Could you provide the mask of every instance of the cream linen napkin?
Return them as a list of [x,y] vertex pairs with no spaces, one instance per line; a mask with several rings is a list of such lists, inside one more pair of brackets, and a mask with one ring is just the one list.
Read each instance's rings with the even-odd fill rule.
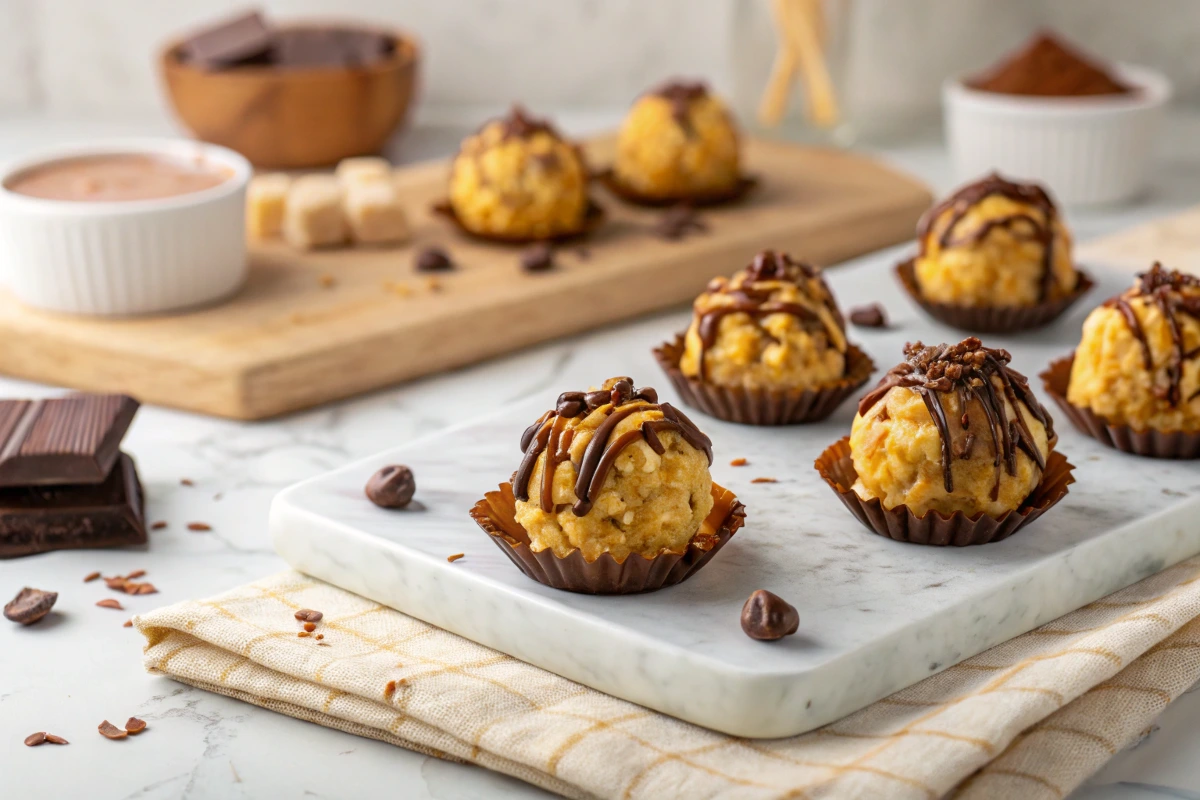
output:
[[[472,762],[574,798],[906,798],[1063,797],[1141,733],[1166,706],[1200,677],[1200,558],[1192,559],[944,671],[820,730],[787,740],[746,740],[711,732],[603,694],[295,572],[279,574],[205,601],[186,601],[134,619],[148,641],[144,660],[149,671],[309,721],[433,755]],[[300,638],[294,612],[305,607],[325,614],[312,636]]]

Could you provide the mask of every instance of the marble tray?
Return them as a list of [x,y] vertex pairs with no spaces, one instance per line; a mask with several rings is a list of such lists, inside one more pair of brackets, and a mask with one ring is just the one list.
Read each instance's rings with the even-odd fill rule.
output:
[[[1042,519],[1001,543],[962,549],[904,545],[873,535],[857,524],[811,466],[816,455],[850,428],[852,402],[822,425],[755,430],[692,414],[715,443],[714,479],[735,491],[748,507],[748,524],[704,570],[682,585],[642,596],[594,597],[555,591],[526,579],[469,519],[468,508],[517,467],[519,433],[568,386],[552,385],[533,400],[291,487],[276,497],[270,524],[277,550],[293,567],[589,686],[710,728],[747,737],[787,737],[819,726],[1200,551],[1200,465],[1140,459],[1103,448],[1060,421],[1060,448],[1078,468],[1070,494]],[[961,335],[926,318],[901,295],[890,273],[893,253],[836,270],[830,282],[846,306],[871,300],[884,302],[896,325],[888,331],[851,329],[851,336],[883,367],[897,361],[904,340],[957,341]],[[1100,286],[1051,329],[1016,337],[992,337],[987,343],[1012,350],[1016,368],[1032,376],[1075,343],[1085,311],[1127,284],[1128,276],[1093,268]],[[739,611],[746,597],[757,588],[769,588],[799,607],[800,633],[774,644],[751,641],[739,628]],[[363,498],[363,484],[376,469],[388,463],[408,463],[417,475],[420,509],[394,512],[378,509]],[[650,338],[596,363],[595,383],[614,374],[629,374],[676,400],[649,353]],[[751,484],[759,476],[778,478],[775,484]],[[737,457],[749,458],[749,467],[728,466]],[[447,555],[463,552],[466,558],[448,564]],[[667,321],[661,339],[675,333]]]

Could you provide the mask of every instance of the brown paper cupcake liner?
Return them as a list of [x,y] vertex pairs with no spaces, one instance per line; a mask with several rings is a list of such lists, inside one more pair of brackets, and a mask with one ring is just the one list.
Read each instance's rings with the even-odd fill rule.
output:
[[1200,432],[1173,431],[1167,432],[1152,429],[1136,430],[1127,425],[1112,425],[1088,408],[1075,406],[1066,399],[1074,357],[1074,353],[1068,356],[1051,362],[1047,369],[1040,374],[1046,391],[1078,430],[1105,445],[1120,451],[1141,456],[1163,459],[1187,460],[1200,458]]
[[759,182],[756,176],[742,175],[733,186],[719,191],[681,195],[646,195],[618,180],[612,169],[604,169],[594,175],[608,191],[623,201],[639,206],[656,208],[680,205],[688,205],[696,208],[709,207],[737,202],[755,188]]
[[929,301],[922,297],[915,275],[914,260],[909,259],[897,265],[896,273],[902,286],[910,297],[931,317],[949,326],[972,333],[1010,333],[1038,328],[1049,324],[1061,315],[1094,286],[1092,279],[1082,270],[1078,270],[1079,279],[1076,287],[1070,294],[1031,306],[967,306]]
[[511,483],[502,483],[497,491],[489,492],[470,511],[472,518],[523,573],[533,580],[556,589],[581,593],[614,595],[649,592],[680,583],[705,566],[745,522],[745,508],[730,491],[714,483],[712,489],[715,502],[712,510],[683,552],[665,551],[653,558],[631,553],[624,561],[618,561],[607,552],[589,563],[578,548],[565,557],[558,557],[551,549],[532,552],[528,534],[515,519],[515,501]]
[[885,510],[879,499],[863,500],[852,488],[857,478],[851,456],[848,437],[844,437],[824,451],[815,462],[816,469],[857,519],[876,534],[902,542],[940,546],[961,546],[985,544],[1002,540],[1038,518],[1067,495],[1069,485],[1074,482],[1073,467],[1061,453],[1051,450],[1041,481],[1028,498],[1015,510],[996,517],[980,513],[972,517],[959,512],[946,516],[932,510],[919,517],[904,505]]
[[462,233],[474,239],[495,243],[515,245],[530,244],[540,242],[561,242],[585,237],[593,233],[603,225],[607,217],[607,213],[602,206],[590,199],[580,229],[547,236],[525,236],[488,233],[475,231],[465,226],[448,200],[441,200],[432,205],[431,210],[434,214],[446,218]]
[[673,342],[665,342],[653,350],[655,357],[685,404],[710,416],[729,422],[763,426],[811,423],[824,420],[850,395],[867,382],[876,367],[871,358],[853,344],[847,345],[847,375],[837,382],[819,388],[771,389],[722,386],[684,375],[679,367],[684,350],[684,334],[678,334]]

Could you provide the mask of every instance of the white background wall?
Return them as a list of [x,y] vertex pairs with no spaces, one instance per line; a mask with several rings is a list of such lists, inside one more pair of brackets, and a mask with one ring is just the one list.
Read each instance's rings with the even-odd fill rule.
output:
[[[727,93],[735,86],[736,54],[773,47],[766,21],[768,0],[269,0],[260,4],[274,17],[319,16],[352,17],[410,28],[424,41],[426,53],[423,106],[426,113],[465,108],[494,109],[518,98],[538,108],[621,108],[649,82],[669,74],[702,74]],[[1171,73],[1185,102],[1200,96],[1200,0],[852,0],[853,54],[850,62],[848,103],[859,115],[924,115],[937,104],[937,86],[944,75],[977,67],[1016,42],[1039,24],[1050,24],[1109,57],[1149,64]],[[53,113],[101,115],[162,113],[163,108],[153,56],[165,41],[191,26],[246,7],[244,0],[0,0],[0,111],[43,109]]]

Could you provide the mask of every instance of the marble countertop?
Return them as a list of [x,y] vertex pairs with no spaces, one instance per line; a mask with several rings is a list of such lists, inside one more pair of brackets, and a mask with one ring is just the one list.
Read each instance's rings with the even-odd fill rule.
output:
[[[645,340],[649,332],[673,329],[685,316],[675,311],[672,320],[659,317],[522,351],[511,356],[268,423],[243,424],[156,408],[142,408],[125,442],[137,461],[146,487],[148,519],[169,521],[145,551],[62,552],[0,563],[0,591],[5,600],[25,584],[61,593],[55,617],[35,627],[0,626],[0,756],[6,788],[15,796],[117,798],[225,798],[338,797],[461,800],[496,797],[536,798],[548,795],[512,779],[310,725],[265,710],[145,674],[140,667],[142,637],[121,625],[128,615],[187,598],[207,596],[285,567],[270,546],[266,523],[269,501],[280,488],[481,413],[480,394],[501,402],[590,380],[589,360],[604,349]],[[1155,797],[1200,797],[1200,690],[1172,704],[1140,745],[1118,756],[1074,796],[1079,800],[1130,800]],[[1156,174],[1154,191],[1134,207],[1071,214],[1078,239],[1089,239],[1193,205],[1200,196],[1200,159],[1193,150],[1200,117],[1175,117]],[[164,121],[115,122],[20,118],[0,121],[0,159],[48,142],[170,130]],[[929,140],[876,151],[943,190],[953,183],[941,148]],[[113,574],[144,568],[160,594],[122,599],[127,612],[96,608],[95,601],[110,595],[101,584],[81,582],[94,569]],[[422,123],[395,151],[397,159],[414,160],[449,152],[463,127]],[[110,742],[93,733],[101,719],[123,722],[129,715],[147,719],[151,730],[133,741]],[[23,737],[39,729],[71,739],[69,748],[24,748]],[[0,378],[0,396],[44,396],[56,390]],[[595,129],[613,121],[582,117],[562,119],[573,133]],[[212,532],[193,533],[184,526],[193,520],[210,523]]]

